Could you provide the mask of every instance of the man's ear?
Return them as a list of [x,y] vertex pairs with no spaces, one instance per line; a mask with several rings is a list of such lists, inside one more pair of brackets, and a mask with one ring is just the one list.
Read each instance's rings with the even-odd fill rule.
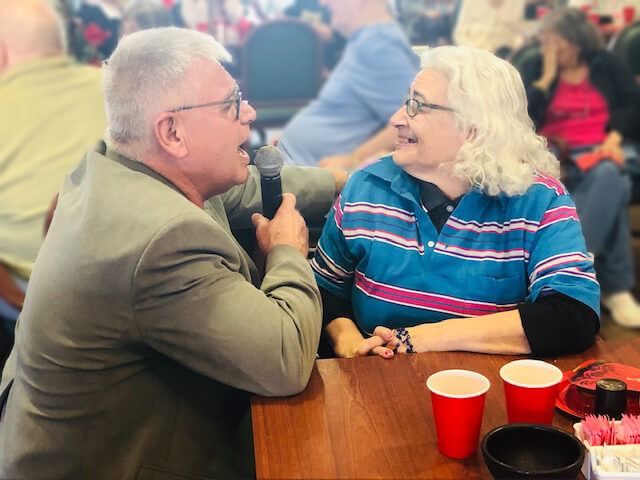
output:
[[183,134],[183,129],[179,120],[173,112],[164,112],[157,117],[154,126],[154,134],[161,149],[173,157],[182,158],[188,154],[188,151]]
[[0,38],[0,74],[4,73],[4,72],[8,67],[8,52],[5,43]]

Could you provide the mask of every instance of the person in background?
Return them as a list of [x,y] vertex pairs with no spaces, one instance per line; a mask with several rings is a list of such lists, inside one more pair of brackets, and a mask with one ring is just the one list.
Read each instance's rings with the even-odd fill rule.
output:
[[76,65],[65,53],[65,31],[61,20],[46,2],[39,0],[0,0],[0,118],[3,139],[0,143],[0,286],[0,319],[3,323],[2,328],[13,335],[14,325],[22,306],[24,294],[33,264],[42,242],[45,215],[65,176],[81,159],[86,150],[103,136],[106,125],[99,69]]
[[264,15],[264,20],[275,17],[276,16],[281,15],[284,10],[291,5],[294,4],[295,0],[252,0],[251,4],[255,4],[258,8]]
[[622,11],[624,7],[634,7],[635,9],[633,20],[640,18],[640,0],[600,0],[596,1],[592,0],[569,0],[566,6],[581,8],[587,8],[601,14],[613,16],[614,15],[621,15]]
[[316,165],[334,168],[352,168],[360,161],[393,148],[394,131],[388,126],[388,119],[406,94],[409,85],[418,68],[418,58],[412,51],[405,35],[390,14],[385,0],[321,0],[330,10],[332,26],[348,40],[343,55],[319,93],[318,98],[297,113],[285,127],[278,141],[278,147],[286,158],[286,162],[302,165]]
[[447,44],[451,44],[452,25],[457,8],[459,8],[459,2],[450,0],[405,0],[398,3],[398,17],[408,34],[412,44],[422,46],[434,46]]
[[323,298],[325,330],[338,356],[349,357],[374,353],[390,359],[395,353],[456,350],[504,354],[554,355],[584,350],[593,343],[599,327],[599,290],[591,258],[587,253],[573,201],[558,178],[559,166],[527,115],[525,90],[516,68],[483,49],[446,46],[424,52],[421,71],[411,85],[410,98],[390,119],[398,134],[394,154],[352,174],[327,220],[312,263]]
[[614,55],[603,49],[602,41],[595,27],[580,9],[565,7],[551,12],[541,20],[539,32],[542,43],[542,60],[523,73],[527,91],[530,115],[542,135],[564,145],[569,158],[566,164],[565,182],[577,206],[588,251],[595,255],[595,267],[602,290],[602,302],[618,324],[631,327],[640,327],[640,306],[630,292],[634,284],[634,273],[628,212],[631,184],[627,170],[628,165],[637,163],[638,152],[632,143],[640,140],[640,89],[628,68]]
[[320,5],[319,0],[296,0],[294,4],[284,9],[283,13],[285,17],[295,18],[310,24],[317,32],[324,43],[324,62],[327,72],[333,69],[339,60],[344,48],[346,40],[342,35],[330,27],[330,12],[326,6]]
[[[595,24],[608,45],[615,45],[616,38],[621,31],[630,23],[640,18],[640,0],[569,0],[567,6],[579,8],[585,12]],[[631,9],[627,12],[627,8]]]
[[173,21],[176,26],[212,33],[216,39],[222,43],[226,42],[225,35],[225,30],[230,27],[235,25],[242,16],[243,12],[243,5],[241,0],[183,0],[175,4],[172,11],[174,17]]
[[128,7],[124,13],[121,24],[120,33],[120,37],[142,30],[153,28],[167,27],[172,25],[172,19],[170,11],[164,7],[158,4],[156,0],[140,0]]
[[527,30],[525,22],[525,0],[462,0],[457,20],[452,35],[455,45],[481,48],[495,53],[504,58],[512,51],[523,44],[526,36]]
[[74,16],[74,22],[75,42],[78,49],[77,56],[82,62],[98,65],[109,56],[116,46],[120,35],[120,28],[123,14],[131,0],[83,0]]
[[[102,71],[108,124],[106,148],[90,152],[65,180],[48,233],[33,270],[24,309],[16,329],[16,343],[3,372],[0,387],[0,478],[132,479],[137,478],[249,478],[254,476],[249,416],[249,392],[269,396],[292,395],[304,389],[316,357],[321,320],[320,295],[307,259],[308,235],[303,216],[322,219],[347,177],[344,173],[295,168],[282,169],[283,189],[299,195],[284,194],[280,208],[271,222],[261,215],[260,181],[255,169],[248,169],[249,155],[239,147],[246,142],[255,113],[219,61],[230,56],[210,35],[187,29],[166,28],[141,31],[123,38]],[[229,226],[253,223],[266,264],[264,277],[233,238]]]

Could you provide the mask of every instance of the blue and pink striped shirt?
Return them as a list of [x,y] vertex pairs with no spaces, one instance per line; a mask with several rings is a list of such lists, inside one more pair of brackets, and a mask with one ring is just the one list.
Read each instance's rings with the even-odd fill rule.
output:
[[339,297],[351,300],[356,322],[363,331],[371,333],[376,326],[405,327],[457,317],[479,316],[517,308],[518,303],[535,301],[538,297],[558,292],[582,302],[599,314],[599,289],[591,258],[587,253],[575,206],[564,186],[557,179],[540,174],[524,195],[510,197],[505,195],[489,196],[474,188],[465,194],[439,233],[420,204],[419,185],[388,157],[353,174],[330,212],[312,264],[319,285]]

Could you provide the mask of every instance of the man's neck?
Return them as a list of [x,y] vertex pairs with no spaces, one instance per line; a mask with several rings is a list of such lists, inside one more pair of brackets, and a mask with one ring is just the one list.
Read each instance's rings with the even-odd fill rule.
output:
[[168,180],[180,190],[186,197],[190,201],[200,208],[204,207],[204,199],[190,179],[185,175],[183,171],[176,167],[175,163],[160,155],[148,155],[140,159],[140,163],[144,165]]
[[57,57],[63,55],[63,52],[51,52],[50,54],[44,55],[40,52],[10,52],[7,57],[7,61],[4,65],[0,65],[0,74],[4,73],[12,68],[29,61]]

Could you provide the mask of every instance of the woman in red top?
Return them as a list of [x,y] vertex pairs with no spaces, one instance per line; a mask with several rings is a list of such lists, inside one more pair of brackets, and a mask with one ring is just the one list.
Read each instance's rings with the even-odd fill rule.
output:
[[640,327],[640,306],[629,292],[634,284],[628,213],[631,184],[626,167],[637,161],[638,153],[630,142],[640,140],[640,88],[635,82],[632,74],[620,60],[604,49],[598,31],[581,10],[573,8],[561,8],[550,13],[541,20],[539,35],[542,46],[542,62],[528,72],[522,72],[527,89],[529,112],[540,133],[549,138],[558,139],[569,148],[570,160],[566,166],[565,182],[577,206],[588,250],[595,255],[595,264],[602,291],[601,303],[610,310],[614,320],[623,326]]

